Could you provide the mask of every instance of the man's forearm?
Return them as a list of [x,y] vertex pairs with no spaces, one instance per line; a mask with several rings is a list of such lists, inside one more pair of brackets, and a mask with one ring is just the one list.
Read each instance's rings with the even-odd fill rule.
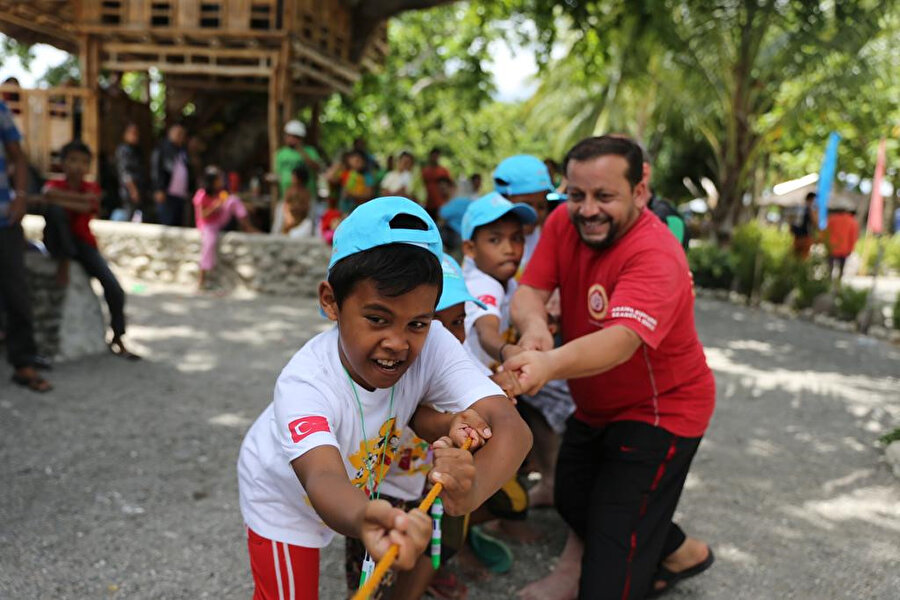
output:
[[548,317],[546,309],[546,304],[550,296],[550,292],[522,285],[514,295],[510,307],[510,316],[516,327],[523,333],[531,328],[539,327],[548,328]]
[[640,347],[642,342],[639,336],[629,328],[617,325],[576,339],[548,352],[553,364],[553,373],[551,379],[569,379],[593,376],[607,371],[629,360]]

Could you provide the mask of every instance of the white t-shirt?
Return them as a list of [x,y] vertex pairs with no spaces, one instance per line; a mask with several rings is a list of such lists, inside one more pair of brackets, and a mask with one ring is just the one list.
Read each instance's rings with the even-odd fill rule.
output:
[[517,287],[517,282],[513,279],[509,280],[505,289],[500,282],[480,270],[471,258],[466,257],[463,262],[462,269],[465,282],[468,289],[473,296],[483,302],[488,307],[484,310],[472,302],[466,302],[466,317],[465,321],[466,339],[466,347],[472,355],[481,363],[490,368],[498,362],[485,352],[481,347],[477,332],[474,326],[476,321],[485,315],[492,315],[500,318],[500,331],[502,335],[508,336],[510,327],[509,304],[511,298]]
[[389,171],[382,180],[380,186],[382,192],[391,195],[398,193],[405,188],[407,194],[411,194],[412,190],[413,176],[412,171]]
[[394,387],[393,413],[389,413],[391,389],[377,389],[370,392],[353,383],[364,415],[365,435],[350,380],[341,364],[338,352],[338,329],[334,328],[313,338],[298,351],[280,374],[275,387],[274,399],[250,428],[242,444],[237,465],[241,511],[246,525],[268,539],[305,547],[325,547],[335,535],[315,512],[290,463],[313,448],[325,445],[335,446],[342,455],[349,480],[367,494],[383,479],[395,457],[402,431],[420,403],[427,403],[442,411],[459,413],[481,398],[503,393],[469,358],[453,335],[435,321],[431,326],[421,353]]
[[531,234],[525,235],[524,253],[517,272],[516,279],[518,281],[525,269],[535,250],[541,234],[541,229],[538,225]]
[[[429,443],[419,437],[408,427],[404,427],[401,437],[400,445],[390,469],[382,482],[380,489],[383,494],[407,501],[415,501],[422,497],[427,479],[427,475],[433,464],[433,458]],[[473,364],[486,376],[490,376],[490,370],[470,355],[468,348],[463,347]]]

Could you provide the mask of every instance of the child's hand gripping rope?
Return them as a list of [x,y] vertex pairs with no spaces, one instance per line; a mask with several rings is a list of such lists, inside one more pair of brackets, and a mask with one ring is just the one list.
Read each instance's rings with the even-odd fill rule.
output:
[[[368,577],[365,582],[352,597],[352,600],[367,600],[377,587],[383,577],[397,559],[400,548],[397,544],[392,544],[378,562],[371,576]],[[438,480],[420,504],[417,511],[421,511],[422,515],[427,519],[427,513],[437,496],[440,495],[443,489],[443,484]],[[473,437],[466,437],[461,449],[468,451],[471,447],[473,443]]]

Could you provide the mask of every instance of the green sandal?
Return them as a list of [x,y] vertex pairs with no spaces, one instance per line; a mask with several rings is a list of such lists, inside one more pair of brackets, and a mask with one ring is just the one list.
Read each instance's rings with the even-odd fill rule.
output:
[[468,539],[473,552],[486,568],[492,572],[498,574],[503,574],[507,572],[511,569],[513,562],[513,556],[509,547],[504,543],[498,539],[485,533],[481,528],[477,526],[470,527]]

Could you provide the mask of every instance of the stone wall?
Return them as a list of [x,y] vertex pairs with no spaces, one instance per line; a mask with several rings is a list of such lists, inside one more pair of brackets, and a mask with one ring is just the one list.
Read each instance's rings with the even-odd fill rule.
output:
[[[282,236],[228,232],[220,236],[219,261],[211,279],[225,289],[245,289],[264,294],[315,296],[319,282],[325,278],[331,247],[316,239],[294,239]],[[200,237],[196,229],[164,227],[160,225],[125,223],[93,220],[91,226],[103,254],[116,271],[142,280],[197,284]],[[42,217],[30,215],[24,221],[27,238],[40,240],[44,222]]]
[[70,265],[69,284],[65,289],[59,286],[56,279],[57,261],[35,251],[28,251],[25,256],[25,260],[34,320],[35,340],[40,354],[58,361],[69,360],[99,354],[107,351],[105,340],[106,322],[98,299],[84,270],[77,264]]

